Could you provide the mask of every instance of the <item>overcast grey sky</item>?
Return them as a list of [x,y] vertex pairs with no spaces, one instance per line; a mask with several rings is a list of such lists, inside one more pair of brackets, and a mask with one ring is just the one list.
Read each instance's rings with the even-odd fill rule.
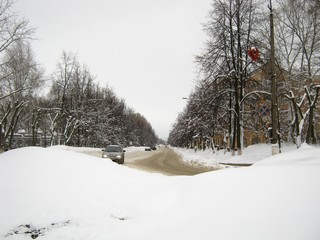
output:
[[193,88],[197,74],[193,56],[200,53],[204,46],[206,37],[202,29],[202,23],[205,23],[210,7],[211,0],[18,0],[15,7],[19,14],[29,20],[30,26],[37,29],[35,37],[39,39],[32,43],[36,59],[46,70],[47,76],[53,72],[63,50],[77,54],[81,63],[87,65],[101,86],[110,86],[119,97],[125,99],[128,106],[145,116],[155,130],[157,135],[164,140],[168,137],[169,131],[176,118],[187,103],[181,97],[187,97]]

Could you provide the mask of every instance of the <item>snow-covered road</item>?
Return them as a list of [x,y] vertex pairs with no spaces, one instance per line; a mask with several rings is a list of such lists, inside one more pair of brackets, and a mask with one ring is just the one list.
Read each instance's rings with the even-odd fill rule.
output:
[[[198,164],[192,163],[188,163],[182,160],[182,156],[178,154],[169,147],[162,146],[155,151],[145,151],[145,147],[137,148],[128,148],[125,157],[125,161],[124,166],[140,170],[147,172],[160,173],[166,175],[194,175],[210,171],[217,170],[217,168],[213,167],[205,166]],[[95,150],[91,150],[83,152],[84,153],[92,156],[101,157],[101,153],[99,149]]]
[[152,172],[161,173],[167,175],[194,175],[210,171],[217,170],[216,168],[211,167],[207,167],[196,164],[189,164],[183,161],[181,156],[174,152],[173,149],[163,147],[155,151],[149,152],[141,152],[137,156],[137,153],[133,154],[134,155],[128,154],[128,160],[125,166],[141,170],[148,172]]

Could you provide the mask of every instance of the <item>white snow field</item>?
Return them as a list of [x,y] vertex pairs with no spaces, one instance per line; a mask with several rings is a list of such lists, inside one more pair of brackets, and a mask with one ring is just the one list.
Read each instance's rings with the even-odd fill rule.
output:
[[[301,148],[264,159],[249,167],[224,169],[194,176],[168,176],[140,171],[116,164],[108,160],[58,148],[45,148],[30,147],[13,150],[0,154],[0,239],[32,239],[55,240],[60,239],[73,240],[118,240],[129,239],[140,240],[175,239],[193,240],[197,239],[244,240],[320,240],[320,149],[305,145]],[[261,155],[261,147],[255,150],[251,149],[252,154]]]

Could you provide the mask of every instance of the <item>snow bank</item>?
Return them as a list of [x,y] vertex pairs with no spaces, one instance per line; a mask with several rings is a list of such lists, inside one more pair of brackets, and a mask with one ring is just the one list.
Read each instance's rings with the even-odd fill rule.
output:
[[318,147],[313,147],[306,144],[304,144],[298,149],[294,148],[294,151],[287,151],[286,154],[282,154],[266,158],[263,160],[256,163],[255,166],[264,165],[279,165],[277,166],[284,165],[288,165],[292,166],[297,164],[299,165],[304,164],[302,165],[309,164],[314,165],[318,165],[320,160],[319,151],[320,153],[320,148]]
[[[52,148],[62,150],[64,150],[76,152],[82,153],[89,152],[97,152],[101,153],[101,150],[104,148],[100,148],[82,147],[73,147],[62,145],[56,145],[49,148]],[[145,151],[145,147],[125,147],[126,152],[134,152]]]
[[40,239],[84,239],[88,240],[111,239],[180,239],[259,240],[263,239],[320,240],[320,192],[318,184],[320,180],[320,149],[304,147],[301,149],[268,158],[248,168],[234,168],[211,172],[190,177],[185,176],[174,177],[145,173],[102,159],[56,148],[44,148],[29,147],[6,152],[0,155],[0,239],[30,239],[32,234]]
[[[199,150],[196,152],[192,149],[173,148],[175,151],[183,157],[184,161],[191,164],[199,164],[207,166],[211,166],[215,167],[219,164],[254,164],[270,156],[271,156],[271,146],[267,144],[258,144],[254,145],[251,145],[244,149],[242,156],[232,156],[230,152],[226,152],[223,150],[221,150],[213,152],[211,149],[208,149],[203,151]],[[282,152],[292,151],[296,149],[296,145],[290,144],[292,145],[284,145],[282,148]]]

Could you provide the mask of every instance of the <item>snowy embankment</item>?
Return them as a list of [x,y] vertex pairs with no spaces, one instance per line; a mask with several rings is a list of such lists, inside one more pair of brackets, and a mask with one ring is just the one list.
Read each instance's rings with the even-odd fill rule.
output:
[[189,177],[172,177],[142,172],[127,168],[106,160],[56,148],[39,148],[31,147],[14,150],[0,154],[0,239],[29,239],[38,237],[43,240],[54,239],[84,239],[88,240],[111,239],[177,239],[262,240],[304,239],[315,240],[320,239],[320,189],[318,185],[320,181],[320,149],[303,146],[302,148],[265,159],[250,167],[226,169]]
[[[254,164],[266,158],[271,156],[271,146],[268,144],[258,144],[256,145],[252,145],[244,149],[242,156],[232,156],[230,152],[227,152],[223,150],[215,151],[211,149],[194,151],[193,149],[174,148],[175,152],[182,156],[183,160],[188,163],[193,164],[198,164],[208,166],[214,166],[214,167],[218,164],[246,164],[251,165],[249,164]],[[290,144],[292,145],[285,145],[281,148],[283,153],[290,151],[296,150],[296,145]]]
[[[102,153],[102,148],[98,148],[82,147],[73,147],[62,145],[57,145],[55,146],[49,148],[51,148],[56,149],[69,151],[81,153],[92,152]],[[147,147],[127,147],[123,149],[125,149],[127,153],[143,151],[145,151],[145,148]]]

